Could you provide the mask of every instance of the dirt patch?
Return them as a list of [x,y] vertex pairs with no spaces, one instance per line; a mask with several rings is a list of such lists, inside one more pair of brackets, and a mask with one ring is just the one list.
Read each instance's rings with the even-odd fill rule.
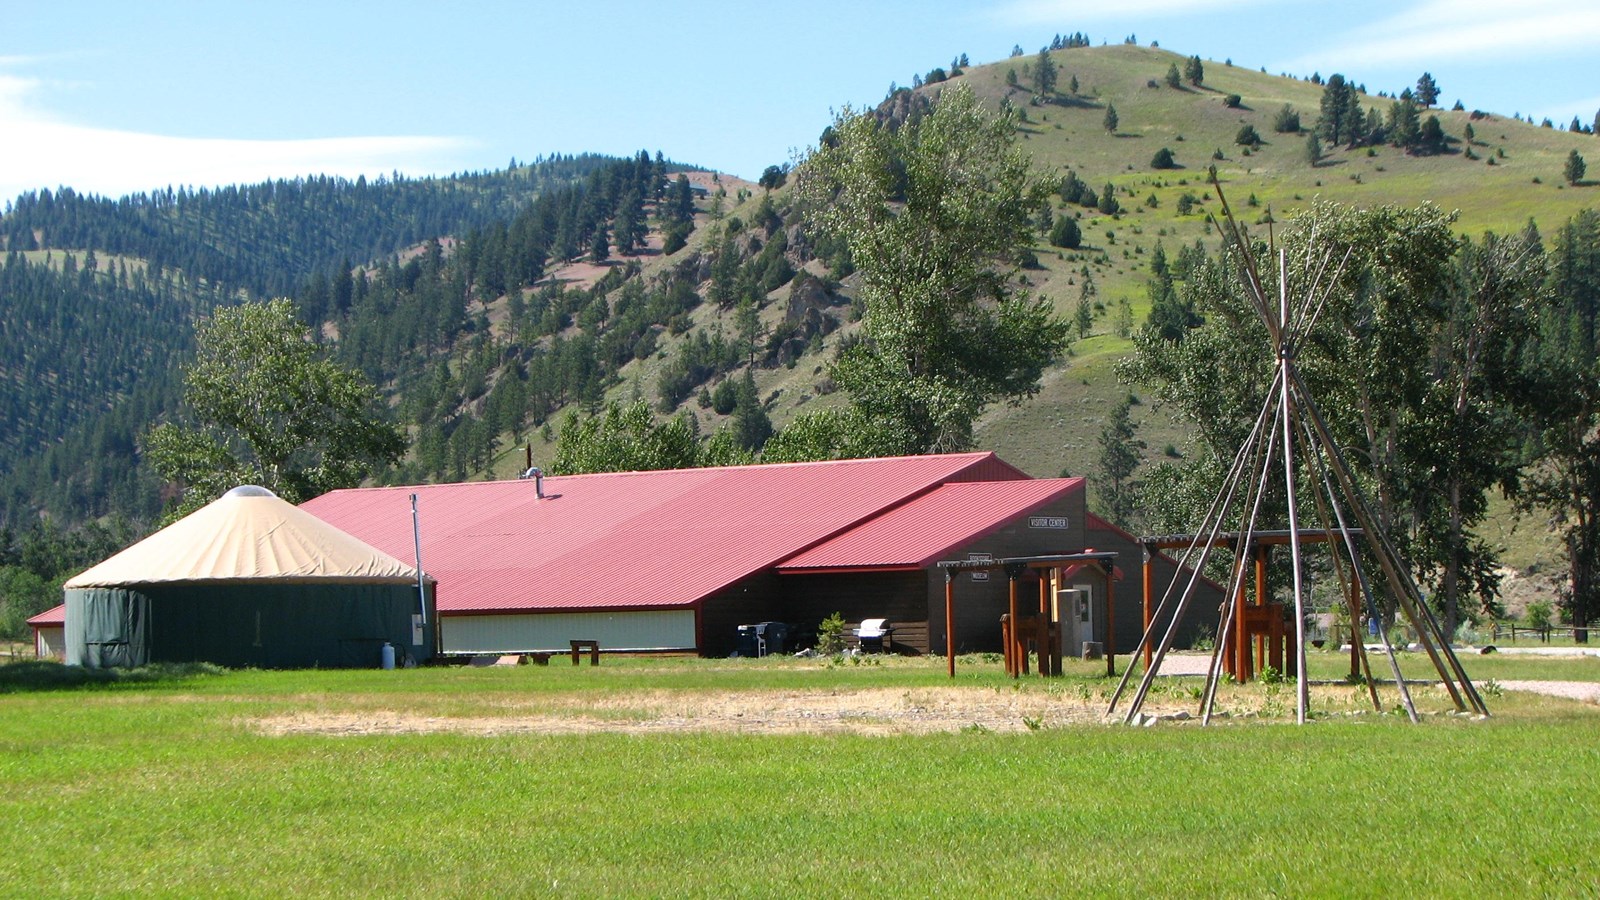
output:
[[[673,732],[913,734],[952,732],[976,728],[1002,733],[1101,722],[1106,701],[1094,694],[1084,697],[1012,689],[932,688],[911,690],[879,689],[842,692],[812,691],[749,691],[711,694],[660,692],[603,699],[554,700],[529,709],[527,705],[505,705],[503,714],[437,715],[391,710],[295,713],[250,721],[252,729],[271,735],[306,734],[351,735],[379,734],[458,733],[482,735],[616,732],[634,734]],[[1171,714],[1180,710],[1146,704],[1148,713]]]

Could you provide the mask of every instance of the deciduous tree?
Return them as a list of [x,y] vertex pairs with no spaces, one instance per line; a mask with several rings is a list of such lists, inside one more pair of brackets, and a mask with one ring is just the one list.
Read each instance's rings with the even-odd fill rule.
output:
[[831,374],[889,449],[910,453],[963,449],[971,445],[973,421],[986,406],[1000,400],[1016,402],[1036,392],[1043,369],[1065,349],[1067,326],[1055,317],[1047,301],[1018,292],[1015,278],[1020,251],[1031,239],[1033,215],[1045,193],[1030,173],[1028,161],[1013,145],[1016,130],[1010,113],[989,114],[964,84],[945,93],[929,115],[896,130],[848,107],[835,121],[836,145],[817,148],[801,170],[801,189],[823,231],[846,243],[861,280],[859,295],[866,308],[862,341],[842,353]]
[[198,326],[196,359],[186,367],[184,400],[189,422],[159,424],[145,435],[144,450],[162,476],[183,486],[183,495],[175,516],[194,510],[240,484],[255,483],[296,504],[332,489],[356,486],[377,467],[395,463],[407,447],[403,435],[384,417],[376,390],[359,374],[322,358],[287,299],[222,309]]

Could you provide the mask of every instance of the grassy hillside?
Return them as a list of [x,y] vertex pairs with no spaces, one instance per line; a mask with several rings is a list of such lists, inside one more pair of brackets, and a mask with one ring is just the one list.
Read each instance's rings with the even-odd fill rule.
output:
[[[1070,358],[1046,375],[1039,395],[1018,407],[995,407],[978,423],[978,441],[1035,475],[1093,474],[1104,418],[1117,401],[1142,389],[1117,382],[1114,364],[1131,351],[1131,342],[1114,334],[1118,303],[1126,299],[1138,324],[1149,311],[1145,288],[1151,254],[1159,242],[1170,260],[1180,247],[1199,241],[1213,251],[1219,239],[1208,219],[1221,209],[1205,180],[1208,167],[1215,164],[1234,212],[1247,225],[1291,215],[1319,199],[1362,205],[1431,203],[1455,212],[1463,235],[1518,230],[1532,220],[1547,234],[1579,210],[1600,201],[1600,186],[1567,186],[1561,175],[1565,157],[1575,148],[1600,160],[1600,139],[1536,126],[1495,113],[1465,111],[1434,110],[1450,140],[1445,154],[1414,157],[1397,148],[1327,148],[1315,167],[1306,160],[1306,135],[1317,121],[1322,85],[1206,60],[1203,87],[1170,88],[1163,82],[1167,67],[1185,57],[1162,49],[1120,45],[1056,51],[1060,93],[1046,98],[1007,83],[1008,69],[1026,86],[1033,56],[968,69],[960,78],[991,104],[1008,102],[1024,112],[1019,139],[1041,176],[1054,180],[1072,172],[1097,191],[1114,184],[1121,211],[1111,216],[1056,200],[1054,214],[1077,216],[1085,238],[1082,250],[1061,252],[1041,241],[1035,249],[1042,268],[1026,273],[1033,287],[1069,317],[1079,301],[1086,266],[1095,283],[1096,318],[1090,337],[1075,343]],[[819,393],[823,364],[845,329],[830,337],[818,359],[757,373],[763,397],[775,397],[773,419],[780,424],[806,405],[830,401]],[[1139,403],[1133,411],[1150,460],[1189,451],[1188,429],[1153,403]],[[1537,521],[1513,522],[1501,526],[1510,564],[1523,568],[1551,560],[1554,551]],[[1273,120],[1286,103],[1301,115],[1300,133],[1275,134]],[[640,364],[628,383],[649,389],[659,359]],[[696,325],[732,327],[713,307],[696,311]],[[1171,150],[1181,168],[1156,171],[1150,161],[1160,148]],[[1264,142],[1250,149],[1235,142],[1242,126],[1253,126]],[[1392,100],[1373,93],[1362,104],[1386,115]],[[1119,121],[1114,135],[1103,128],[1106,106],[1115,105]],[[718,416],[696,408],[706,431],[717,427]],[[1195,200],[1190,214],[1179,215],[1180,200],[1187,194]],[[1241,97],[1237,109],[1226,105],[1230,93]],[[1470,144],[1463,138],[1469,123],[1475,134]],[[1066,89],[1073,77],[1079,82],[1076,95]],[[776,303],[766,315],[782,315]]]

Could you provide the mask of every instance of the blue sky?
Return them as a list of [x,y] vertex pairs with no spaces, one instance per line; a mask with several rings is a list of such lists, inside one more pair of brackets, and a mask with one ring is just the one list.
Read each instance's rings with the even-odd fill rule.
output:
[[10,3],[0,28],[0,208],[22,190],[63,185],[111,196],[169,185],[216,185],[309,174],[434,174],[495,168],[548,153],[662,151],[670,157],[751,178],[812,142],[838,106],[876,103],[889,88],[965,52],[975,64],[1004,59],[1015,43],[1033,54],[1056,33],[1086,32],[1096,44],[1134,36],[1175,51],[1301,75],[1339,71],[1372,90],[1400,90],[1427,69],[1441,85],[1443,100],[1502,113],[1592,122],[1600,105],[1600,0],[1358,0],[1346,3],[1250,0],[1004,0],[998,2],[823,0],[777,6],[747,2],[473,3],[359,2],[82,2]]

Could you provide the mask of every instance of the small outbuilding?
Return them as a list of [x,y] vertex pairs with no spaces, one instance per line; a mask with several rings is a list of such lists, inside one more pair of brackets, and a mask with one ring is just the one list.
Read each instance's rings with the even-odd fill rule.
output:
[[225,666],[269,668],[376,667],[386,658],[386,644],[400,663],[430,658],[436,648],[432,582],[412,567],[259,487],[243,486],[66,582],[65,589],[64,641],[66,662],[90,667],[137,666],[152,662],[209,662]]
[[36,658],[61,661],[65,655],[65,605],[59,605],[25,620],[33,631]]

